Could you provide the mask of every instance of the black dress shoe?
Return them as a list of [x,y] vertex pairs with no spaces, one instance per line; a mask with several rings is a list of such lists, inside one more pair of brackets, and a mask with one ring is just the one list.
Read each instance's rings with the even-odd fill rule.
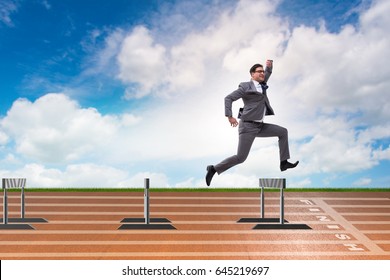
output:
[[294,168],[298,165],[299,161],[294,162],[296,163],[291,163],[286,160],[284,161],[282,161],[280,165],[280,170],[283,171],[288,170],[286,169]]
[[210,186],[211,181],[213,177],[216,172],[215,168],[213,167],[215,166],[210,165],[208,166],[207,167],[206,182],[207,186]]

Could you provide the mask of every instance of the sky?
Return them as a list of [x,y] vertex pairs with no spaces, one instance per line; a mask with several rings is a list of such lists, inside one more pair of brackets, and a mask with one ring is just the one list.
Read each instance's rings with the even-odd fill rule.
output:
[[[264,64],[267,59],[274,59],[274,68],[269,83],[268,95],[276,116],[267,116],[265,121],[286,127],[289,132],[291,161],[301,161],[297,168],[280,173],[277,138],[256,139],[249,156],[245,162],[213,178],[212,187],[220,188],[258,187],[258,178],[287,178],[287,187],[306,188],[369,187],[390,188],[390,98],[390,36],[390,0],[319,1],[309,0],[211,0],[174,1],[150,0],[82,0],[0,0],[0,177],[26,177],[28,187],[82,187],[105,188],[142,187],[144,178],[150,178],[152,187],[205,188],[206,167],[236,153],[239,130],[230,126],[224,114],[224,97],[236,89],[239,83],[250,79],[249,68],[256,63]],[[237,112],[243,101],[233,103],[233,111]]]

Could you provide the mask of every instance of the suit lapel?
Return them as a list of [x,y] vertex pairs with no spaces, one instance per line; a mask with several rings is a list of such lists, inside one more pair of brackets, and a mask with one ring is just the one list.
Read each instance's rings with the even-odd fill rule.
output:
[[249,83],[250,83],[250,86],[251,90],[257,93],[259,93],[256,88],[256,86],[255,86],[253,81],[251,79]]
[[263,88],[263,93],[258,92],[255,85],[254,84],[252,80],[250,80],[250,86],[251,90],[252,90],[257,94],[261,95],[265,97],[265,102],[267,110],[267,115],[273,115],[274,113],[274,112],[270,104],[266,91],[266,89],[264,90]]

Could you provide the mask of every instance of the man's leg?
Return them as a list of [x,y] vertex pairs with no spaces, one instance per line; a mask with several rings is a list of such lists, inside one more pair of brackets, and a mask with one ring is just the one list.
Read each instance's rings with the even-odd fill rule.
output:
[[216,172],[220,174],[230,168],[245,161],[248,155],[251,148],[253,142],[259,130],[259,125],[254,125],[250,123],[247,123],[240,121],[239,130],[239,141],[238,145],[237,154],[232,156],[225,159],[215,166],[211,165],[207,166],[206,180],[206,184],[209,186],[213,177]]
[[260,131],[256,136],[259,137],[278,137],[279,139],[278,143],[279,145],[279,149],[280,161],[282,161],[286,160],[290,158],[289,148],[288,137],[288,131],[286,128],[276,125],[272,124],[264,123]]
[[230,168],[245,161],[249,153],[254,140],[256,136],[256,134],[252,133],[241,133],[239,136],[239,141],[238,145],[237,154],[227,158],[222,161],[218,164],[214,166],[215,169],[218,174],[220,174]]
[[283,171],[288,170],[286,169],[294,168],[298,165],[299,161],[294,162],[296,163],[291,163],[287,161],[290,157],[289,149],[288,136],[288,132],[286,128],[277,125],[264,123],[262,128],[260,131],[257,135],[257,137],[270,137],[277,136],[279,139],[278,143],[279,143],[280,165],[280,170]]

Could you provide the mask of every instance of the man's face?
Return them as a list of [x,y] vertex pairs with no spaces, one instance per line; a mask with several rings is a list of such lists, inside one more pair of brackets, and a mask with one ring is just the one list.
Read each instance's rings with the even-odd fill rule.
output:
[[256,68],[255,72],[251,73],[251,75],[252,79],[260,83],[261,82],[263,82],[265,77],[263,68],[261,67],[257,67],[259,68]]

